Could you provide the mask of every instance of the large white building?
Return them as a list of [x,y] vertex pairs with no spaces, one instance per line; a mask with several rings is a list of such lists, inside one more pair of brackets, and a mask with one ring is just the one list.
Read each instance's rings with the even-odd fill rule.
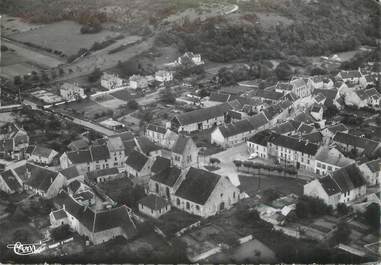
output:
[[60,91],[60,95],[64,100],[69,101],[75,101],[86,98],[86,96],[83,88],[80,87],[75,84],[65,83],[61,86]]
[[104,72],[101,78],[101,86],[109,90],[111,90],[117,88],[122,87],[124,83],[124,80],[117,75],[115,74],[111,74]]

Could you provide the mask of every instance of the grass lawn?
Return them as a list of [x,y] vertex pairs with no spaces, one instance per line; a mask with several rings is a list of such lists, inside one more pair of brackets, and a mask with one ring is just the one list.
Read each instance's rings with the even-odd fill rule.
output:
[[80,31],[81,25],[71,21],[60,21],[62,22],[53,23],[45,25],[37,29],[31,31],[13,34],[8,37],[19,41],[32,43],[44,47],[60,51],[69,56],[77,53],[79,49],[84,48],[89,49],[95,41],[100,42],[110,37],[114,37],[119,34],[117,33],[105,30],[94,34],[81,34]]
[[173,235],[177,232],[183,228],[200,220],[201,218],[197,216],[189,214],[183,211],[181,211],[177,209],[172,208],[172,210],[158,219],[156,225],[167,235]]
[[134,99],[134,95],[133,97],[125,88],[124,90],[120,90],[112,93],[110,95],[114,96],[114,97],[124,101],[128,101],[127,102],[132,99]]
[[254,176],[247,176],[239,175],[240,186],[244,191],[250,195],[261,194],[267,189],[271,189],[276,190],[285,195],[292,193],[299,195],[303,195],[303,186],[305,183],[305,181],[297,179],[288,178],[282,177],[273,177],[267,176],[259,178]]

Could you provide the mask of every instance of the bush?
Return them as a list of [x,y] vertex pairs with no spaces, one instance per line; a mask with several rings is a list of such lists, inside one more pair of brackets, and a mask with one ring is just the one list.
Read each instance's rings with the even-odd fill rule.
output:
[[331,244],[335,245],[341,243],[348,243],[350,240],[350,235],[351,231],[348,225],[349,224],[343,223],[339,223],[337,229],[334,233],[332,238],[331,239]]
[[375,231],[379,231],[380,227],[380,218],[381,214],[380,211],[380,207],[378,204],[374,203],[371,203],[367,208],[364,214],[364,217],[368,225],[370,225]]
[[281,80],[288,80],[292,77],[293,73],[292,69],[289,64],[285,63],[286,62],[281,62],[275,69],[275,73],[278,79]]
[[72,233],[71,233],[69,225],[66,224],[59,227],[55,228],[51,230],[51,236],[54,240],[59,241],[61,241],[66,239],[70,237]]
[[95,82],[99,80],[102,75],[102,73],[100,69],[99,68],[95,68],[94,70],[88,77],[89,82]]
[[339,215],[344,215],[348,214],[350,209],[349,208],[345,203],[339,203],[337,206],[337,211]]
[[137,100],[130,100],[129,102],[128,100],[127,107],[134,110],[135,110],[139,108],[139,104],[135,101]]
[[296,205],[296,213],[297,217],[302,218],[313,218],[332,213],[332,207],[327,205],[324,201],[318,198],[311,197],[307,196],[301,196],[298,201]]

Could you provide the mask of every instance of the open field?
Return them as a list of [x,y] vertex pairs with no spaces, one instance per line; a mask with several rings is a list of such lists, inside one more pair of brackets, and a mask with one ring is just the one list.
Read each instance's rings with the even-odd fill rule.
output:
[[265,176],[267,177],[245,176],[239,175],[240,186],[246,193],[251,194],[259,194],[267,189],[271,189],[276,190],[285,195],[292,193],[299,195],[303,195],[303,186],[305,183],[305,181],[301,180],[282,177],[275,177]]
[[13,42],[3,39],[1,41],[3,46],[4,45],[13,50],[17,53],[17,55],[22,57],[25,60],[46,68],[55,67],[62,64],[64,62],[52,56],[38,52],[22,45],[16,44]]
[[117,36],[119,34],[110,31],[104,30],[98,33],[92,34],[81,34],[80,29],[81,25],[71,21],[61,21],[63,22],[52,23],[27,32],[13,34],[8,36],[11,39],[23,42],[28,42],[54,50],[60,51],[69,56],[77,53],[80,48],[90,48],[95,41],[100,42],[108,38]]
[[2,15],[1,20],[1,31],[3,36],[5,36],[21,32],[25,32],[39,28],[42,25],[28,23],[24,21],[20,18],[18,17],[14,17],[6,15]]
[[92,119],[97,115],[110,111],[111,110],[91,100],[83,100],[85,101],[71,103],[67,105],[66,104],[58,106],[57,109],[62,110],[68,113],[69,114],[73,114],[73,112],[82,116],[86,118]]
[[0,65],[1,68],[0,75],[6,78],[12,79],[14,76],[19,75],[25,75],[30,73],[33,71],[37,71],[41,70],[41,68],[29,62],[28,61],[27,59],[16,52],[12,51],[5,51],[7,52],[2,52],[1,56]]
[[128,102],[119,99],[110,95],[106,95],[95,99],[94,100],[97,104],[101,105],[106,108],[114,110],[126,104]]

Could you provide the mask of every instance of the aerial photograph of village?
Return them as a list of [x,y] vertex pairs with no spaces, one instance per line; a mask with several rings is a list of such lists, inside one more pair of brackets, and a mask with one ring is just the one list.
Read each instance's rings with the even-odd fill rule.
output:
[[381,142],[381,2],[376,0],[0,0],[0,264],[148,264],[380,264]]

